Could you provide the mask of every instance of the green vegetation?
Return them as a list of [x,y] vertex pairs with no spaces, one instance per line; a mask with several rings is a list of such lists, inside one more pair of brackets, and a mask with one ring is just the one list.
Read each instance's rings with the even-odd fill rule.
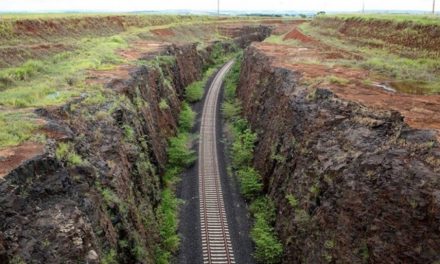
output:
[[116,264],[118,263],[117,258],[116,251],[113,249],[112,249],[106,253],[101,260],[101,264]]
[[[216,33],[209,33],[201,29],[201,25],[210,23],[216,19],[208,16],[138,15],[128,15],[118,17],[124,21],[124,25],[134,25],[123,32],[117,27],[105,20],[102,25],[103,32],[95,32],[90,28],[77,24],[74,19],[87,16],[92,20],[97,19],[102,15],[92,14],[19,14],[15,15],[5,15],[0,23],[0,45],[11,46],[18,44],[27,44],[40,43],[40,36],[32,36],[18,35],[13,32],[14,24],[17,20],[26,19],[35,20],[35,26],[42,25],[44,21],[49,20],[63,29],[58,37],[57,32],[51,32],[50,36],[44,39],[44,43],[69,43],[69,49],[52,56],[41,59],[31,59],[18,66],[0,69],[0,106],[15,112],[18,107],[30,112],[36,107],[45,107],[63,104],[75,97],[88,95],[88,104],[102,104],[106,98],[102,95],[100,85],[93,84],[86,82],[87,72],[91,70],[110,70],[122,63],[133,63],[127,61],[119,55],[118,50],[130,47],[128,43],[144,39],[151,39],[155,37],[149,30],[173,27],[179,27],[177,38],[181,38],[183,34],[189,35],[192,42],[200,41],[209,35],[210,40],[226,38]],[[2,122],[6,124],[0,131],[0,147],[16,145],[30,138],[28,127],[38,127],[34,120],[27,119],[29,126],[22,126],[25,121],[18,118],[2,118]],[[215,44],[211,56],[217,66],[231,57],[223,52],[222,44]],[[164,55],[148,61],[152,64],[157,65],[176,63],[173,56]],[[188,101],[192,102],[203,96],[203,87],[188,88]],[[24,131],[5,129],[5,127],[23,127]],[[160,105],[161,110],[167,110],[166,104],[162,101]],[[210,69],[205,73],[209,74],[214,69]],[[176,39],[177,43],[182,40]],[[251,21],[250,17],[245,19]]]
[[86,75],[84,71],[90,69],[98,69],[123,62],[121,58],[115,54],[116,49],[126,47],[126,42],[114,37],[108,37],[104,38],[96,38],[86,39],[82,41],[79,49],[71,52],[65,52],[43,61],[29,61],[21,66],[16,68],[0,70],[0,79],[8,79],[11,84],[0,93],[0,105],[18,108],[47,106],[60,104],[65,102],[73,96],[77,96],[82,92],[93,92],[97,86],[84,84]]
[[188,102],[192,103],[201,100],[204,94],[204,89],[205,83],[202,81],[196,81],[188,86],[185,91],[185,97]]
[[178,249],[180,241],[177,231],[178,225],[178,209],[180,201],[175,194],[175,184],[178,180],[181,173],[195,162],[196,158],[195,151],[191,149],[192,136],[190,133],[195,121],[195,113],[187,102],[183,102],[179,118],[179,127],[177,135],[169,139],[169,145],[167,150],[168,162],[163,179],[164,181],[164,189],[162,192],[162,200],[156,212],[159,222],[161,241],[161,245],[156,247],[155,257],[156,263],[163,264],[169,263],[172,253],[175,253]]
[[182,104],[182,108],[179,117],[179,122],[180,130],[189,132],[193,126],[195,121],[196,114],[195,113],[187,102],[185,102]]
[[255,244],[255,248],[254,257],[258,263],[266,263],[271,264],[280,262],[283,250],[282,246],[276,235],[273,227],[275,219],[275,207],[272,201],[264,195],[262,179],[258,172],[252,166],[252,161],[254,153],[254,148],[257,137],[251,130],[247,121],[240,117],[240,108],[239,103],[235,98],[235,92],[238,81],[241,63],[237,62],[232,68],[225,81],[225,101],[222,108],[223,114],[227,121],[232,135],[232,144],[230,152],[232,160],[232,170],[236,173],[242,195],[250,202],[250,210],[252,215],[255,220],[251,232],[251,237]]
[[35,120],[34,114],[26,114],[19,112],[15,113],[7,112],[2,112],[0,115],[0,148],[17,145],[24,141],[29,140],[34,140],[39,134],[35,134],[34,131],[39,127],[34,120]]
[[168,110],[169,108],[169,107],[168,103],[166,99],[161,99],[160,103],[159,104],[159,108],[162,110]]
[[256,260],[260,263],[275,264],[280,262],[283,249],[281,244],[276,237],[274,232],[273,227],[275,220],[275,207],[272,201],[265,197],[261,197],[253,202],[250,209],[255,221],[254,225],[251,231],[251,236],[255,244],[255,256]]
[[277,44],[291,45],[295,46],[298,45],[299,42],[297,40],[293,39],[284,39],[284,38],[286,34],[282,34],[284,35],[272,35],[265,39],[264,42],[268,43]]
[[175,166],[185,168],[191,165],[196,159],[194,151],[190,150],[190,147],[188,143],[190,139],[189,133],[180,133],[175,137],[171,138],[169,141],[168,155],[169,159],[169,163]]
[[68,165],[73,166],[77,166],[83,164],[84,164],[84,162],[81,157],[77,154],[72,143],[59,143],[57,148],[56,151],[56,158],[61,161],[67,162]]
[[333,17],[345,19],[354,19],[370,21],[375,20],[385,20],[395,22],[397,23],[402,22],[411,22],[416,24],[427,25],[440,25],[440,16],[424,15],[420,15],[398,14],[341,14],[337,15],[327,15],[323,17]]
[[[440,77],[439,72],[440,66],[440,62],[437,57],[427,51],[390,44],[383,45],[371,45],[371,43],[377,43],[380,39],[373,39],[358,37],[345,36],[342,38],[336,28],[328,25],[332,23],[325,23],[326,15],[323,21],[320,17],[311,24],[307,23],[300,25],[300,29],[306,34],[318,39],[323,43],[351,53],[361,55],[355,58],[345,58],[321,61],[317,62],[313,61],[311,63],[317,63],[330,66],[339,65],[356,68],[370,70],[378,76],[384,76],[393,80],[400,85],[392,86],[397,90],[407,93],[418,93],[422,92],[427,94],[440,92]],[[347,80],[335,76],[331,76],[326,80],[336,84],[346,84]],[[400,37],[405,39],[405,36]],[[326,25],[320,26],[324,23]]]

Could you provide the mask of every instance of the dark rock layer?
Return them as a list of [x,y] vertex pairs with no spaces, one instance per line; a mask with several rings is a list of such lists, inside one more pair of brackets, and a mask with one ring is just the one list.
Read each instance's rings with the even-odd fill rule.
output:
[[254,164],[263,176],[265,190],[274,201],[277,207],[276,230],[285,248],[283,263],[433,263],[440,260],[440,149],[433,132],[412,129],[405,124],[401,115],[397,112],[373,110],[360,105],[342,100],[326,89],[311,91],[297,83],[300,73],[290,70],[271,66],[270,59],[251,46],[245,53],[237,95],[242,101],[244,114],[258,135]]
[[[109,83],[105,98],[84,96],[60,107],[38,110],[38,114],[47,120],[51,130],[55,127],[63,142],[71,147],[66,155],[76,153],[83,161],[78,165],[56,155],[59,141],[49,140],[44,155],[26,162],[6,176],[0,183],[0,263],[98,263],[109,258],[120,263],[154,263],[155,250],[161,242],[156,209],[160,202],[163,170],[167,161],[166,152],[167,138],[176,133],[178,117],[185,86],[201,78],[203,71],[211,62],[212,47],[199,51],[196,45],[182,46],[170,46],[163,54],[165,59],[155,61],[156,66],[139,66],[132,71],[128,79]],[[256,34],[267,32],[256,28],[241,36],[239,43],[249,43],[248,39],[254,39]],[[224,50],[232,50],[231,44],[223,44]]]

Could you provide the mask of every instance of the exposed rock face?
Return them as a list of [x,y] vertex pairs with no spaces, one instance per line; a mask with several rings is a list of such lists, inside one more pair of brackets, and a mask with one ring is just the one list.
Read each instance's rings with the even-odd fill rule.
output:
[[[156,66],[140,66],[131,71],[128,79],[109,83],[107,89],[113,92],[105,98],[95,97],[83,97],[60,107],[49,109],[41,109],[37,112],[48,121],[47,128],[58,135],[59,143],[49,139],[44,154],[26,162],[7,175],[0,183],[0,262],[25,263],[98,263],[107,258],[123,263],[154,263],[155,250],[160,241],[158,221],[155,209],[160,202],[163,169],[167,161],[166,152],[167,138],[176,132],[178,117],[185,87],[200,78],[205,67],[210,64],[212,49],[198,50],[196,45],[170,46],[164,53],[168,60],[156,62]],[[58,157],[56,149],[61,140],[70,146],[67,154],[76,153],[83,159],[80,163]],[[233,49],[229,43],[222,46],[226,50]],[[250,34],[241,36],[245,39],[254,37]],[[164,100],[168,107],[160,106]]]
[[357,104],[339,99],[328,90],[322,88],[312,92],[297,84],[299,73],[289,70],[272,66],[268,58],[251,46],[245,53],[237,95],[242,100],[244,113],[258,135],[254,164],[263,176],[265,189],[277,206],[276,229],[285,247],[283,263],[432,263],[440,260],[440,149],[434,133],[409,128],[397,112],[372,110]]

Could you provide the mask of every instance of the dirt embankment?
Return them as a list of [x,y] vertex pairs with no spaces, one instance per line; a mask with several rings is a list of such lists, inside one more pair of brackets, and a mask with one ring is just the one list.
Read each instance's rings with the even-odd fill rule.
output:
[[243,112],[258,135],[254,164],[263,176],[265,190],[274,201],[277,207],[276,229],[284,245],[285,250],[283,263],[431,263],[439,261],[440,246],[440,232],[437,227],[440,220],[440,148],[434,131],[414,129],[405,124],[401,115],[396,111],[374,110],[338,97],[327,89],[318,89],[314,93],[300,83],[301,71],[273,65],[270,58],[257,48],[251,46],[245,53],[237,95],[242,100]]
[[[13,66],[25,62],[26,60],[42,58],[64,51],[71,50],[75,48],[72,44],[75,40],[86,37],[109,36],[120,33],[131,27],[137,27],[158,26],[170,24],[175,22],[194,21],[201,18],[189,16],[131,15],[117,15],[107,16],[93,15],[58,17],[52,17],[49,15],[45,18],[19,19],[5,19],[0,22],[0,68]],[[162,31],[167,32],[167,29],[158,29],[158,34]],[[207,20],[210,18],[202,18]]]
[[416,50],[424,50],[440,56],[440,25],[425,25],[410,21],[406,22],[398,22],[382,19],[346,18],[331,18],[321,17],[313,20],[312,24],[324,28],[330,28],[336,30],[343,35],[349,37],[354,37],[359,40],[365,40],[374,39],[382,41],[384,44],[402,46],[408,48],[412,48]]
[[[159,62],[158,66],[133,66],[124,74],[108,72],[104,79],[107,89],[112,89],[113,95],[105,98],[99,96],[78,98],[64,106],[37,110],[38,114],[46,121],[46,129],[51,136],[42,153],[22,162],[0,181],[0,263],[32,262],[43,263],[100,263],[108,259],[122,263],[154,263],[157,246],[161,244],[158,215],[156,209],[160,202],[163,183],[162,175],[166,160],[167,138],[176,132],[179,111],[185,87],[201,77],[204,68],[212,63],[211,58],[214,53],[211,46],[202,51],[192,44],[180,46],[170,45],[160,50],[160,54],[175,57]],[[232,46],[226,43],[223,48],[228,51]],[[60,148],[59,143],[65,143],[65,151]],[[138,54],[142,59],[149,58],[144,54]],[[253,38],[244,34],[241,38]],[[1,165],[8,161],[0,160]]]

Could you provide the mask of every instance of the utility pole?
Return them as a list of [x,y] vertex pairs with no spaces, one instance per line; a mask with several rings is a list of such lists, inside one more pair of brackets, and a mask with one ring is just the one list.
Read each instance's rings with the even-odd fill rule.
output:
[[[365,13],[365,0],[363,0],[362,5],[362,13]],[[436,0],[434,0],[434,1],[435,1]]]
[[433,2],[432,13],[435,14],[435,0],[433,0]]
[[217,8],[218,18],[220,15],[220,0],[217,0]]

